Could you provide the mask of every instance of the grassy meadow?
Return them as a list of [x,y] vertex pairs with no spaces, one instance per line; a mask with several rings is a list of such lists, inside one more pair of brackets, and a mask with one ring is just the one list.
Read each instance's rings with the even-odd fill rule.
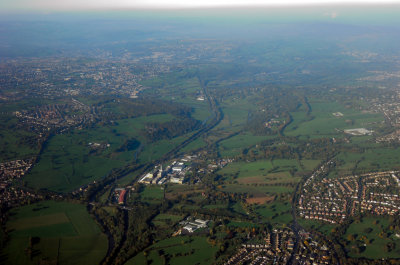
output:
[[176,237],[170,238],[157,242],[145,250],[147,256],[145,256],[143,251],[127,262],[127,265],[145,264],[150,261],[155,265],[163,265],[167,258],[169,264],[179,265],[194,264],[203,265],[213,263],[215,254],[219,248],[208,243],[206,237],[192,236],[178,236]]
[[[394,235],[394,232],[389,230],[389,223],[387,219],[382,217],[364,217],[360,222],[356,221],[351,224],[344,235],[343,239],[348,241],[347,248],[351,257],[363,257],[371,259],[392,258],[398,258],[400,255],[400,239]],[[384,246],[388,243],[394,243],[395,247],[392,251],[387,251]],[[356,249],[361,245],[361,251]]]
[[108,245],[106,236],[102,234],[99,227],[93,220],[83,205],[63,202],[47,201],[12,209],[6,227],[9,232],[10,240],[2,252],[3,260],[5,264],[39,264],[48,262],[54,264],[98,264],[106,254]]

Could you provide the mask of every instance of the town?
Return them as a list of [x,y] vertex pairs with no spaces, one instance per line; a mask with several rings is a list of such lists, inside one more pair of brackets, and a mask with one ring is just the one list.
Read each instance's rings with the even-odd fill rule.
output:
[[302,190],[298,204],[299,215],[303,218],[322,221],[334,224],[343,222],[347,217],[355,215],[359,213],[370,213],[378,215],[395,215],[399,213],[400,209],[400,200],[399,196],[400,188],[399,171],[388,171],[386,172],[377,172],[359,175],[360,176],[348,176],[331,179],[324,178],[321,180],[307,181]]

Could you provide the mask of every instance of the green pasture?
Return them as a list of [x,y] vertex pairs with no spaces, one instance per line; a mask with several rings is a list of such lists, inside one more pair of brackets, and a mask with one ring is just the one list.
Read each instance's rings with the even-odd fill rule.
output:
[[219,149],[221,156],[226,157],[230,157],[241,154],[243,150],[243,149],[248,148],[261,142],[265,140],[271,139],[273,136],[255,136],[250,133],[242,133],[237,135],[236,135],[228,139],[221,141],[219,145]]
[[291,208],[291,204],[288,202],[274,202],[269,204],[259,205],[255,206],[255,212],[262,217],[262,218],[267,220],[272,223],[284,224],[288,224],[292,221]]
[[[392,258],[398,258],[400,255],[400,239],[395,237],[392,231],[388,229],[389,223],[387,219],[382,217],[363,217],[361,222],[355,221],[349,226],[343,239],[349,241],[347,248],[349,251],[349,255],[353,257],[363,257],[371,259]],[[384,250],[384,245],[390,242],[395,243],[395,249],[389,252]],[[366,243],[365,250],[360,253],[355,250],[356,245],[364,245]]]
[[311,229],[322,232],[322,233],[326,235],[330,235],[332,233],[332,229],[336,227],[338,225],[328,224],[328,223],[315,220],[304,219],[299,217],[298,216],[297,221],[300,225],[306,229]]
[[136,264],[134,265],[147,264],[150,260],[152,264],[157,265],[166,264],[164,263],[165,258],[169,260],[168,264],[180,265],[193,264],[211,264],[214,260],[214,255],[218,250],[218,246],[213,246],[207,242],[207,237],[191,236],[178,236],[172,238],[166,239],[158,242],[146,249],[147,256],[142,252],[127,262],[127,265]]
[[[299,111],[291,113],[293,121],[284,131],[285,135],[290,136],[330,137],[336,137],[344,135],[337,130],[350,129],[364,127],[368,129],[373,129],[379,127],[383,118],[381,114],[364,113],[356,110],[346,108],[338,102],[309,102],[312,108],[312,112],[308,117],[304,111]],[[343,113],[343,117],[335,117],[332,113],[336,112],[340,112]]]
[[250,222],[240,221],[228,221],[230,222],[226,225],[229,227],[233,227],[246,228],[258,227],[258,225],[254,223]]
[[158,215],[152,220],[152,222],[157,228],[166,230],[170,230],[170,233],[174,232],[171,230],[173,226],[174,225],[178,222],[182,220],[183,216],[171,214],[162,213]]
[[[116,125],[111,125],[99,126],[82,130],[75,130],[52,137],[47,144],[41,157],[38,163],[25,178],[28,186],[39,189],[44,188],[61,192],[67,192],[98,179],[105,177],[113,168],[119,168],[133,162],[137,159],[136,163],[145,163],[160,157],[184,140],[186,136],[177,137],[170,140],[164,140],[148,143],[141,132],[147,122],[159,122],[172,119],[172,115],[162,114],[144,117],[118,120]],[[136,139],[141,142],[141,146],[133,150],[125,150],[119,153],[118,149],[129,139]],[[110,144],[110,147],[94,150],[88,145],[95,142],[98,143]]]
[[373,171],[400,170],[400,150],[397,148],[367,148],[364,153],[348,152],[342,152],[337,155],[336,158],[340,163],[335,169],[330,172],[329,176],[334,177],[342,175],[352,174],[353,171],[360,174]]
[[311,171],[321,162],[317,160],[299,160],[301,161],[286,159],[277,159],[275,160],[264,160],[252,162],[234,162],[217,172],[222,175],[226,181],[236,180],[240,183],[263,183],[267,184],[270,183],[297,182],[299,178],[293,177],[290,173],[290,171]]
[[[29,158],[35,155],[39,152],[38,148],[36,144],[37,142],[35,134],[17,128],[18,118],[0,114],[0,123],[2,127],[0,131],[0,163],[16,159]],[[30,141],[27,140],[30,139]]]
[[[47,201],[17,208],[11,210],[9,219],[6,226],[10,239],[2,252],[5,264],[38,264],[46,261],[59,264],[98,264],[107,252],[108,245],[106,236],[102,234],[98,226],[91,217],[83,205],[63,202]],[[31,255],[26,251],[31,244]]]
[[140,193],[140,195],[141,199],[150,203],[155,202],[159,202],[163,199],[164,193],[164,191],[161,186],[157,185],[147,185]]
[[273,194],[278,194],[292,192],[293,188],[292,187],[276,185],[260,186],[247,185],[235,184],[225,184],[227,185],[223,185],[222,190],[226,192],[235,193],[246,193],[254,197],[262,197]]

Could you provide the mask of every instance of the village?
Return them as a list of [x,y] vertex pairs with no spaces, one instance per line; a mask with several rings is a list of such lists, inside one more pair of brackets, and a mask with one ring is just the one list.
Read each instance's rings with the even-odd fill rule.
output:
[[30,159],[20,160],[16,160],[0,163],[0,186],[1,188],[5,188],[10,184],[11,184],[14,179],[17,179],[23,177],[26,173],[32,166],[34,160],[35,159],[31,158]]
[[298,209],[300,217],[307,219],[312,219],[326,222],[334,224],[343,222],[346,217],[360,213],[369,213],[379,215],[396,215],[400,210],[400,197],[399,199],[400,185],[399,172],[395,171],[387,171],[385,172],[377,172],[365,174],[357,176],[348,176],[331,179],[325,178],[320,181],[307,181],[302,190],[298,204]]
[[42,196],[29,191],[24,190],[20,188],[14,187],[12,184],[14,180],[22,178],[28,171],[32,166],[34,159],[30,158],[31,159],[20,160],[16,160],[0,163],[0,205],[5,205],[9,207],[26,203],[34,202],[35,200],[42,199]]

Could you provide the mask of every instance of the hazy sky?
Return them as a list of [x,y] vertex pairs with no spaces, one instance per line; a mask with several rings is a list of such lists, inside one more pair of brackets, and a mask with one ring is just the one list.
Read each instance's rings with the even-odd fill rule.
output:
[[138,8],[181,8],[204,7],[245,6],[274,5],[299,5],[322,4],[379,4],[390,3],[400,4],[400,0],[318,0],[0,0],[0,10],[4,11],[9,10],[60,10],[83,9],[93,9]]

